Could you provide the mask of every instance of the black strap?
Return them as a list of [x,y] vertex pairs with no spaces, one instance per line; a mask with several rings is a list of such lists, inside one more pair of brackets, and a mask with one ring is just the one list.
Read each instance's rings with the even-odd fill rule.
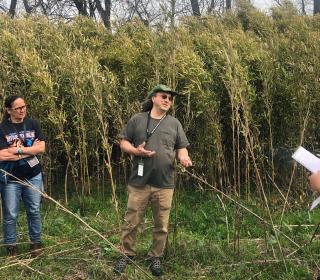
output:
[[146,133],[146,138],[145,142],[147,143],[149,139],[154,133],[161,123],[166,116],[166,114],[164,114],[155,127],[150,131],[149,132],[149,127],[151,116],[150,117],[151,113],[150,111],[148,114],[147,124]]

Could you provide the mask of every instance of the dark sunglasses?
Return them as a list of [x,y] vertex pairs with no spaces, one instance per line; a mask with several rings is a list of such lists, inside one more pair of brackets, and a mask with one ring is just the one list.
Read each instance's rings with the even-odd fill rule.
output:
[[22,105],[24,106],[13,108],[11,108],[13,109],[11,110],[18,111],[26,109],[26,105]]
[[167,99],[170,101],[174,100],[173,99],[173,97],[168,95],[163,94],[161,95],[162,99],[166,100]]

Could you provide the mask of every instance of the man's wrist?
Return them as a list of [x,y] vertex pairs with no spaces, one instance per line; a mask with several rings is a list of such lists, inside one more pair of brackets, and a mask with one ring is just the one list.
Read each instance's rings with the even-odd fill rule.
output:
[[140,154],[140,152],[139,152],[138,148],[134,148],[132,152],[133,155],[135,156],[139,156]]

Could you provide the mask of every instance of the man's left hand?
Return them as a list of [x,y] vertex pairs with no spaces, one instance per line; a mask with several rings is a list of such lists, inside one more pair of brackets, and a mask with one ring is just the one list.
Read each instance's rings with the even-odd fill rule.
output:
[[185,167],[187,167],[192,166],[192,162],[189,156],[184,156],[186,157],[181,157],[179,160],[181,165]]

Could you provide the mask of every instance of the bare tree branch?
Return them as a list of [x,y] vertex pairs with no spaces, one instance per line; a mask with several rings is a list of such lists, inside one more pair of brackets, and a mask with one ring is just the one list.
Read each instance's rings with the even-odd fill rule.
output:
[[4,5],[0,4],[0,10],[5,11],[3,12],[8,12],[7,6],[6,8]]
[[30,14],[32,12],[33,8],[29,5],[28,0],[23,0],[24,8],[25,6],[26,13]]

